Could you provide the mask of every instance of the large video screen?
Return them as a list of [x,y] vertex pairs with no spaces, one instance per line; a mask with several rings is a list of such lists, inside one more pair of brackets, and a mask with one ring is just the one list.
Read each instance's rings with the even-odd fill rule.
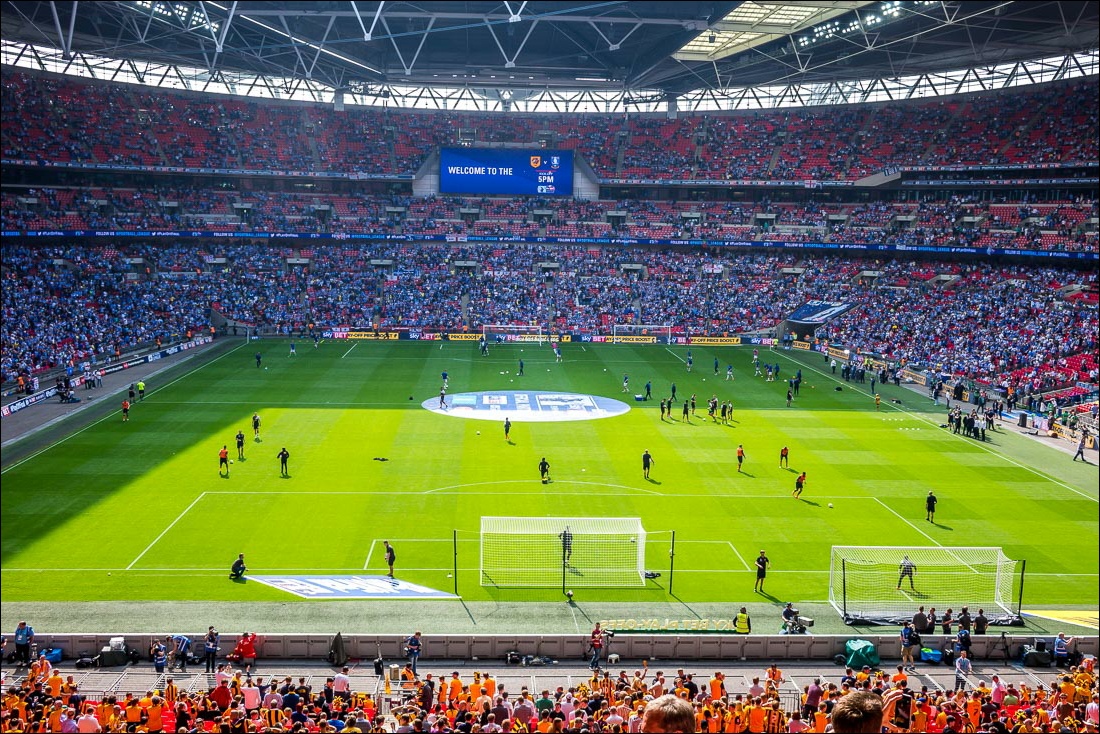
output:
[[538,150],[467,148],[451,149],[445,148],[440,150],[440,192],[455,194],[493,194],[518,195],[573,196],[573,152],[569,150]]

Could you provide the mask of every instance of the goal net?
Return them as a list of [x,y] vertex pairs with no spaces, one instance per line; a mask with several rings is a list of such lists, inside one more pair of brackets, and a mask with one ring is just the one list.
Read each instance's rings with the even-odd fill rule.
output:
[[672,325],[667,324],[613,324],[612,329],[612,343],[652,343],[671,344]]
[[487,343],[492,344],[525,343],[537,343],[541,345],[546,338],[542,325],[518,325],[496,324],[485,324],[482,328],[482,333]]
[[983,607],[992,624],[1018,624],[1019,608],[1014,609],[1012,596],[1017,566],[1021,563],[1007,557],[999,547],[918,547],[832,546],[830,569],[829,601],[848,624],[895,624],[911,618],[920,606],[933,607],[941,611],[967,606],[975,612]]
[[639,518],[587,518],[482,517],[480,533],[480,577],[482,586],[507,587],[636,587],[645,585],[645,553],[646,533]]

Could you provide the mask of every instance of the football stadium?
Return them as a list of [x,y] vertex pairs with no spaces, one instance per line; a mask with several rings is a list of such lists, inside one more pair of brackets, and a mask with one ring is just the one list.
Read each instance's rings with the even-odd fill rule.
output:
[[743,2],[317,2],[123,1],[2,3],[2,337],[0,615],[4,731],[71,732],[1092,732],[1100,730],[1100,482],[1098,445],[1100,294],[1100,13],[1079,0]]

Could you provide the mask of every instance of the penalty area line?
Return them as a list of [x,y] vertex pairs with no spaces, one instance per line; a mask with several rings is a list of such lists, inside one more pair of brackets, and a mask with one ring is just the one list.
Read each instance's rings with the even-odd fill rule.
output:
[[891,508],[876,496],[873,500],[908,525],[937,546],[946,550],[962,564],[975,573],[979,572],[960,558],[957,554],[951,551],[934,538],[923,531],[919,527]]
[[363,571],[369,569],[371,557],[374,549],[378,540],[374,539],[373,538],[363,567]]
[[157,543],[207,494],[203,492],[176,517],[146,548],[124,569],[130,571],[136,563]]
[[686,361],[669,348],[667,346],[665,351],[666,351],[682,363],[686,363]]
[[744,566],[746,570],[752,571],[752,568],[750,566],[739,552],[732,542],[726,541],[729,546]]
[[356,346],[358,346],[359,341],[352,344],[352,346],[342,355],[341,359],[345,358]]

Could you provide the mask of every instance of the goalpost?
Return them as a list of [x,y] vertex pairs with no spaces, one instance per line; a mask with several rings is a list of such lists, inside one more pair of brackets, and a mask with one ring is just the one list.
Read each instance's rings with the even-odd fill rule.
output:
[[542,325],[483,324],[482,329],[483,336],[487,344],[530,343],[535,343],[542,345],[546,338]]
[[671,344],[672,325],[668,324],[613,324],[612,329],[612,343],[652,343]]
[[[829,585],[829,601],[848,624],[896,624],[911,618],[919,606],[934,607],[940,611],[967,606],[974,612],[983,607],[992,624],[1019,624],[1025,562],[1008,558],[1000,547],[934,547],[832,546]],[[1014,607],[1012,595],[1017,572],[1019,566],[1019,596]],[[911,566],[913,574],[904,573]]]
[[600,587],[645,587],[645,554],[646,532],[639,518],[581,518],[482,517],[480,533],[480,582],[482,586],[507,587],[583,588]]

